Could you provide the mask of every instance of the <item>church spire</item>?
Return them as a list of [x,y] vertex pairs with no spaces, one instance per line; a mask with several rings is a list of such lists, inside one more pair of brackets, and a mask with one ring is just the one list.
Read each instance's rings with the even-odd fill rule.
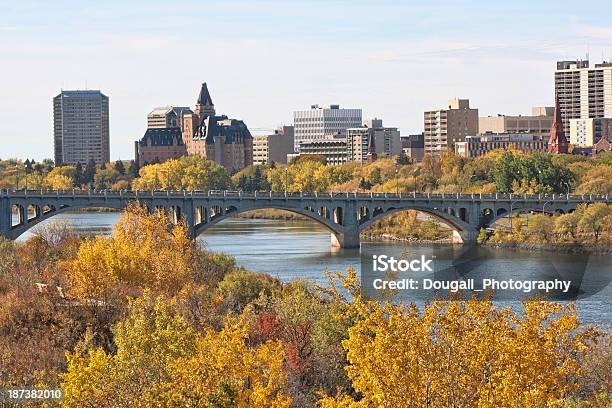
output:
[[551,132],[548,149],[549,153],[553,153],[557,154],[562,153],[568,153],[568,142],[564,130],[559,103],[558,95],[555,93],[555,105],[553,121],[551,128]]
[[206,116],[210,116],[215,114],[214,104],[208,90],[206,82],[204,82],[201,87],[201,89],[196,103],[195,112],[201,117]]
[[374,132],[372,129],[368,129],[368,152],[366,156],[366,161],[367,163],[371,163],[377,160],[377,155],[376,151],[375,142]]

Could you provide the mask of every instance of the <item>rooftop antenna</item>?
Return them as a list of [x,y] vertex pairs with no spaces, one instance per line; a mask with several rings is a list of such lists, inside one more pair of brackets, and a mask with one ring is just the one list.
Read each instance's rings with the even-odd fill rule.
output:
[[587,43],[586,52],[586,61],[589,61],[589,46]]

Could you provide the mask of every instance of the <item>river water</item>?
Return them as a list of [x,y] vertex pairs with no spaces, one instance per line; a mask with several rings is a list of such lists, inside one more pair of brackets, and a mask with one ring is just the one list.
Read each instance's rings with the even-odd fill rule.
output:
[[[268,273],[286,282],[296,278],[306,279],[319,284],[326,284],[325,269],[345,271],[349,266],[359,271],[361,267],[360,250],[332,250],[330,246],[330,234],[326,229],[313,222],[239,219],[228,219],[212,227],[198,237],[198,242],[209,250],[227,253],[235,257],[238,265],[253,271]],[[588,273],[594,277],[601,289],[587,299],[579,301],[579,315],[584,323],[599,324],[612,329],[612,284],[608,284],[612,273],[612,256],[600,256],[590,255]],[[506,249],[487,249],[487,259],[484,265],[491,273],[506,276],[519,276],[527,270],[537,270],[553,256],[557,262],[571,262],[572,256],[557,255],[551,252],[545,253],[518,251]],[[100,234],[109,234],[121,213],[62,213],[47,222],[64,221],[79,231]],[[394,242],[362,242],[362,251],[397,255],[407,252],[431,251],[431,247]],[[31,232],[27,232],[18,239],[24,240],[31,236]]]

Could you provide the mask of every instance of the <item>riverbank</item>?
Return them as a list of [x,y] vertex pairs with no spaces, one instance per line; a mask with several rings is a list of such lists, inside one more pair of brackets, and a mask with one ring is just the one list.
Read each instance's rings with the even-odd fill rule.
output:
[[452,239],[450,238],[428,239],[424,239],[416,237],[402,237],[387,233],[373,232],[362,232],[360,235],[362,239],[373,241],[394,242],[402,242],[418,244],[444,244],[442,245],[452,244]]
[[278,209],[261,209],[259,210],[253,210],[244,212],[237,215],[236,214],[236,218],[251,219],[281,220],[284,221],[306,221],[310,219],[300,214],[294,213],[289,211]]
[[514,243],[481,243],[480,246],[498,249],[505,249],[521,251],[540,252],[550,252],[572,254],[570,253],[580,254],[591,253],[601,255],[612,255],[612,245],[585,245],[574,243],[539,244],[533,243],[524,243],[520,244]]

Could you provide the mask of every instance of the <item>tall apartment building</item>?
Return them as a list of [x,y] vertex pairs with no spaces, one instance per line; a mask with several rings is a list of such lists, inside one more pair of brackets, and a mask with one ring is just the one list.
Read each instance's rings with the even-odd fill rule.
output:
[[72,91],[63,91],[53,99],[54,131],[54,157],[56,165],[74,165],[78,163],[85,164],[92,158],[96,164],[108,163],[110,159],[109,132],[109,98],[98,90]]
[[297,153],[300,147],[300,143],[324,139],[332,137],[335,135],[344,133],[345,129],[359,127],[362,125],[362,113],[361,109],[350,109],[342,108],[338,105],[322,106],[316,105],[312,105],[310,109],[297,111],[294,112],[294,148]]
[[397,128],[383,127],[381,119],[373,119],[366,122],[362,127],[346,129],[347,160],[362,163],[368,162],[368,153],[372,152],[378,157],[385,155],[389,157],[401,154],[402,148],[399,131]]
[[167,106],[155,108],[147,115],[147,128],[173,128],[182,126],[182,121],[184,114],[193,113],[189,107],[179,107]]
[[559,101],[561,116],[565,134],[570,134],[570,119],[576,119],[599,118],[604,117],[612,111],[612,62],[603,62],[590,68],[588,60],[577,60],[575,61],[558,61],[555,73],[555,91]]
[[258,165],[276,163],[287,164],[287,155],[293,153],[294,149],[294,131],[293,126],[280,126],[273,134],[265,135],[253,136],[253,164]]
[[580,147],[591,147],[597,144],[602,138],[612,142],[612,118],[589,118],[587,119],[570,119],[570,143],[575,146]]
[[443,151],[448,150],[454,150],[454,146],[456,142],[464,141],[466,136],[478,133],[479,126],[478,109],[469,108],[469,99],[454,99],[449,101],[448,108],[428,111],[424,112],[424,133],[425,153],[434,154],[439,154]]
[[497,133],[529,133],[543,140],[547,140],[550,135],[554,111],[554,107],[533,107],[530,115],[502,115],[482,117],[479,118],[479,133],[484,133],[488,132]]

